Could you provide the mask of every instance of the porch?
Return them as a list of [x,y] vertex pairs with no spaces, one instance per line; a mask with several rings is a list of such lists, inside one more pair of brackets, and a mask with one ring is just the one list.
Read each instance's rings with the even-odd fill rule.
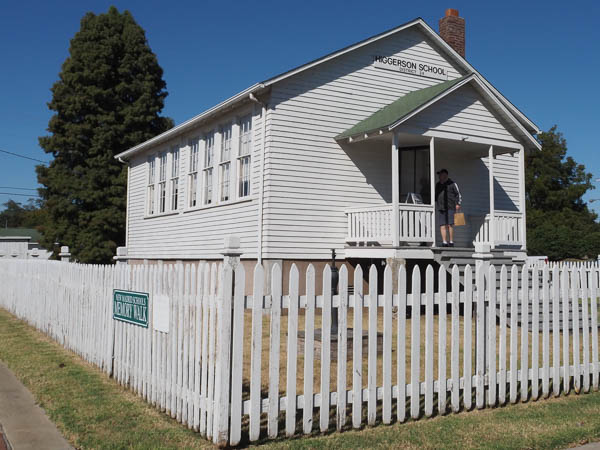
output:
[[[393,218],[394,210],[392,203],[380,206],[345,209],[348,222],[346,244],[352,247],[405,247],[426,246],[435,247],[437,242],[434,209],[432,205],[398,204],[398,232],[394,233],[395,226]],[[495,210],[485,215],[465,214],[466,222],[466,231],[472,238],[470,242],[472,248],[476,243],[489,244],[493,249],[501,246],[522,249],[525,243],[523,229],[523,212]]]
[[[524,250],[526,243],[525,228],[523,168],[523,150],[514,148],[402,133],[395,133],[390,136],[382,135],[355,145],[354,151],[369,152],[369,165],[391,165],[391,172],[380,183],[390,183],[386,194],[381,196],[382,204],[345,208],[347,222],[346,247],[355,250],[363,250],[365,257],[375,249],[412,249],[411,255],[418,249],[441,247],[441,237],[435,209],[435,186],[437,182],[436,172],[443,167],[450,171],[450,176],[458,185],[463,197],[461,212],[465,213],[466,226],[454,227],[454,241],[457,248],[474,248],[476,244],[488,244],[491,249]],[[500,178],[495,174],[499,168]]]
[[390,256],[416,258],[420,255],[432,255],[442,242],[434,205],[438,169],[447,168],[451,179],[457,183],[463,198],[461,210],[465,215],[466,225],[454,228],[454,241],[457,248],[474,249],[477,244],[487,244],[491,250],[523,253],[526,247],[524,164],[525,151],[539,145],[481,84],[477,78],[472,75],[406,94],[336,137],[337,141],[364,176],[370,193],[344,210],[347,220],[346,255],[369,258]]

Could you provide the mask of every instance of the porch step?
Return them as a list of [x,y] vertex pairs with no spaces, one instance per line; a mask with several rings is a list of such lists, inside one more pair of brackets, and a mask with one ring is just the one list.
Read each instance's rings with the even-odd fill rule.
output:
[[[455,247],[451,248],[441,247],[443,248],[434,248],[434,260],[440,265],[444,267],[449,274],[451,274],[454,266],[458,266],[460,277],[460,282],[464,287],[464,274],[466,266],[470,265],[472,269],[473,283],[475,283],[475,271],[476,261],[473,257],[474,252],[474,248],[459,248]],[[490,263],[496,267],[497,271],[497,276],[496,283],[499,287],[500,277],[500,269],[503,264],[509,267],[517,264],[520,268],[525,262],[516,260],[511,256],[505,254],[504,250],[499,250],[495,249],[491,251],[492,257]]]
[[[532,312],[533,304],[530,300],[528,305],[527,324],[529,330],[531,333],[533,321],[533,314]],[[539,311],[538,321],[539,331],[542,332],[543,328],[543,306],[541,300],[540,300],[538,305]],[[563,305],[561,303],[559,309],[558,325],[560,329],[562,329],[564,321],[563,315],[564,311]],[[579,329],[583,329],[583,307],[580,303],[578,306],[578,310],[579,318],[578,316]],[[573,325],[574,321],[573,316],[573,310],[569,308],[568,315],[568,324],[566,328],[570,330],[573,329]],[[511,324],[511,316],[512,318],[510,307],[510,300],[507,304],[507,327],[510,328]],[[552,305],[550,304],[549,325],[549,329],[551,333],[554,325],[552,309]],[[517,315],[517,320],[518,326],[521,326],[524,318],[522,313],[520,311]],[[497,315],[499,319],[499,306],[497,306]],[[590,317],[588,317],[588,327],[590,327]]]
[[[531,291],[531,287],[533,283],[532,274],[533,273],[529,272],[529,279],[526,281],[530,291],[528,306],[528,312],[525,318],[521,311],[517,313],[517,323],[520,328],[526,319],[529,331],[532,331],[533,319],[533,301]],[[510,271],[508,271],[507,284],[508,293],[507,304],[507,327],[510,328],[512,316],[511,311],[511,294],[510,290],[511,282]],[[542,298],[537,299],[539,312],[538,319],[538,324],[540,332],[542,332],[544,320]],[[558,327],[562,330],[564,319],[564,308],[562,302],[559,304]],[[583,329],[583,306],[578,304],[578,316],[579,329]],[[572,330],[574,321],[573,316],[573,310],[569,308],[568,315],[567,329]],[[550,300],[549,328],[551,333],[554,326],[554,320],[552,310],[552,302]],[[501,276],[500,267],[497,268],[496,277],[496,287],[499,296],[500,280]],[[459,266],[461,285],[464,285],[464,270],[465,266]],[[521,269],[519,270],[517,280],[519,289],[521,289],[523,282]],[[498,323],[500,316],[500,306],[498,301],[496,308],[496,314]],[[542,276],[540,272],[538,286],[542,289],[543,283]],[[516,264],[521,268],[523,264]],[[473,271],[473,278],[475,277],[475,271]],[[475,283],[475,279],[473,279],[473,285]],[[551,282],[551,273],[549,280]],[[588,314],[591,316],[591,310]],[[507,265],[507,267],[513,263]]]

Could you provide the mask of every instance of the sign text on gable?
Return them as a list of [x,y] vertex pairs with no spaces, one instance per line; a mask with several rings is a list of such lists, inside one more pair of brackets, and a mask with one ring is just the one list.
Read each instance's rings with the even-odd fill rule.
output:
[[448,78],[448,73],[447,68],[427,63],[420,62],[413,60],[389,56],[373,55],[373,63],[374,67],[390,70],[426,77],[447,80]]

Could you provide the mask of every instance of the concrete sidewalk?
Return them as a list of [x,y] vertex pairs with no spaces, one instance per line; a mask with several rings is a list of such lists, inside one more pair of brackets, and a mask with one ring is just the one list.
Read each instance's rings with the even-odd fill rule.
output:
[[[0,441],[2,440],[2,432],[8,444],[13,450],[38,449],[68,449],[72,448],[49,419],[43,410],[36,404],[32,395],[5,365],[0,360]],[[4,442],[0,442],[0,448],[1,450]]]

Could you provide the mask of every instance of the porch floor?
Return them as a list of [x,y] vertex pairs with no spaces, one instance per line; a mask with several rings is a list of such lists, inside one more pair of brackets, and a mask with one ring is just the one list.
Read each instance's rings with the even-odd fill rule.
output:
[[[407,245],[402,245],[397,247],[389,246],[346,246],[345,250],[346,258],[375,258],[426,259],[439,261],[446,260],[451,260],[457,262],[462,261],[470,263],[474,260],[473,256],[476,252],[474,246],[470,247],[414,246]],[[508,248],[496,248],[490,250],[491,258],[495,263],[505,264],[509,264],[517,260],[523,260],[526,256],[526,252],[519,248]]]

